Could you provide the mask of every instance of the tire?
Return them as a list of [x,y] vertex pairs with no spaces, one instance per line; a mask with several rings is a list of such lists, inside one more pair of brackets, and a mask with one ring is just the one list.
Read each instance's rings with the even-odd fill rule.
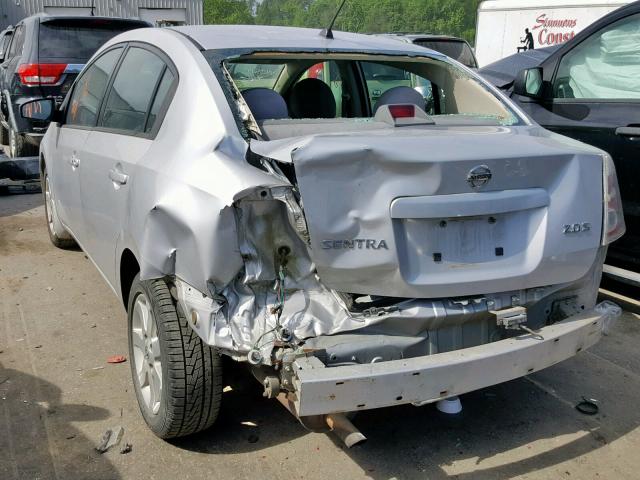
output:
[[77,244],[71,235],[66,231],[58,217],[55,206],[54,195],[49,182],[49,179],[46,168],[41,172],[41,189],[44,197],[45,215],[49,237],[52,244],[58,248],[67,249],[76,248]]
[[18,133],[10,126],[8,134],[9,138],[9,156],[13,158],[33,156],[37,156],[39,152],[39,148],[32,144],[28,143],[23,135]]
[[8,145],[9,139],[9,133],[7,129],[1,124],[0,125],[0,145]]
[[[166,283],[162,280],[140,281],[138,274],[134,279],[130,292],[128,306],[128,321],[129,355],[134,388],[142,416],[152,432],[162,439],[177,438],[205,430],[215,423],[220,409],[222,394],[222,359],[214,350],[205,344],[190,327],[184,315],[176,306]],[[150,321],[145,322],[145,315]]]

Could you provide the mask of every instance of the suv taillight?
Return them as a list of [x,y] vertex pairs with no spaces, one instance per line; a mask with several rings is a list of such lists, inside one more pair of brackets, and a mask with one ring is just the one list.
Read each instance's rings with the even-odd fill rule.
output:
[[68,64],[23,64],[18,66],[17,73],[22,84],[27,86],[48,85],[53,85],[59,82]]
[[602,245],[607,245],[621,237],[625,232],[626,228],[624,219],[621,199],[615,167],[612,159],[610,155],[606,154],[603,157],[603,191],[604,195],[603,204],[603,224]]

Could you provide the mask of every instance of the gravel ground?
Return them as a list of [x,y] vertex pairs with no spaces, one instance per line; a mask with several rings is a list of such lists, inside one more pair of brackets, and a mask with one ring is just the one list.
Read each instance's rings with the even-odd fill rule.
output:
[[[640,317],[626,312],[611,334],[595,347],[566,362],[525,378],[463,396],[464,412],[457,418],[445,418],[431,406],[419,408],[408,406],[359,413],[354,422],[370,440],[348,451],[332,436],[306,432],[277,402],[263,399],[257,383],[241,371],[228,378],[222,415],[214,428],[193,437],[168,443],[155,438],[142,422],[132,390],[128,363],[113,365],[105,363],[108,356],[127,353],[124,310],[83,252],[56,250],[47,239],[41,195],[27,194],[0,197],[0,479],[198,479],[343,478],[400,479],[599,478],[638,479],[640,470],[640,409],[636,408],[640,392]],[[100,455],[94,450],[105,430],[121,425],[125,432],[120,446]],[[601,413],[588,417],[573,409],[582,396],[598,398]],[[125,442],[133,445],[130,454],[119,453]]]

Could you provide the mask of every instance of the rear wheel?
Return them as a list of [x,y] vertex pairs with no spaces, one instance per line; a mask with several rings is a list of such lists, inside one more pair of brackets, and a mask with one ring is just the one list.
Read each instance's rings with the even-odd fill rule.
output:
[[129,354],[135,391],[141,412],[150,429],[160,438],[166,439],[184,436],[204,430],[214,424],[219,412],[222,393],[222,366],[221,357],[203,342],[191,328],[181,311],[177,309],[166,283],[162,280],[140,281],[138,274],[133,282],[129,296],[128,317]]
[[0,144],[3,145],[8,145],[9,139],[9,133],[7,129],[0,122]]
[[25,139],[24,135],[17,133],[10,125],[9,130],[9,156],[13,158],[31,156],[36,156],[38,153],[38,149],[35,145],[31,144]]
[[66,249],[72,248],[76,246],[76,242],[63,226],[57,214],[55,203],[54,194],[51,188],[46,168],[41,172],[41,187],[44,198],[45,214],[47,222],[47,226],[49,237],[53,245],[59,248]]

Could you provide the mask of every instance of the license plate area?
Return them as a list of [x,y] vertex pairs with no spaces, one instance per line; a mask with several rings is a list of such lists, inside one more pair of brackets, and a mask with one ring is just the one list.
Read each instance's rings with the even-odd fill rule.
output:
[[485,268],[489,277],[499,273],[497,269],[506,268],[510,270],[519,266],[525,270],[534,253],[528,251],[528,246],[539,231],[544,217],[544,209],[529,210],[492,215],[446,218],[410,218],[394,219],[394,231],[402,275],[407,282],[416,284],[435,283],[440,275],[446,275],[451,280],[457,276],[463,277],[470,268],[476,270]]

